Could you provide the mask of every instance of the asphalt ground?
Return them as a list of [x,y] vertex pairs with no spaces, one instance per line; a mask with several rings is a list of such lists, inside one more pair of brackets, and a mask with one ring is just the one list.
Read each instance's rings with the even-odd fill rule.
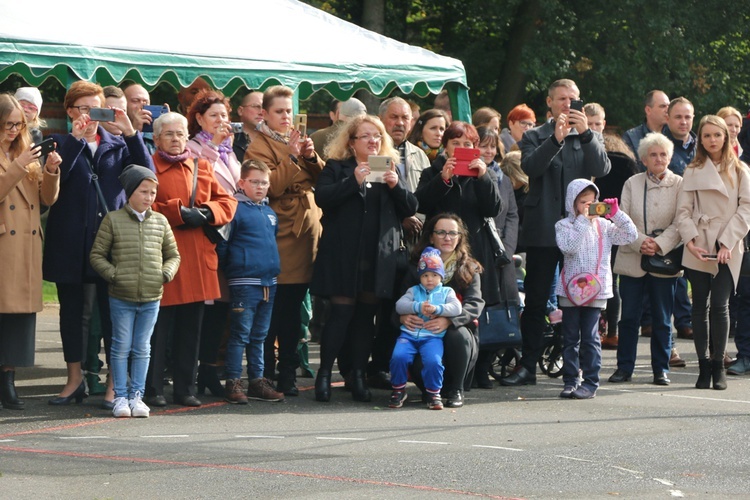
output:
[[[76,498],[93,499],[166,498],[455,498],[467,496],[497,498],[750,498],[750,377],[730,377],[727,391],[696,390],[697,364],[691,341],[680,340],[677,345],[689,366],[670,372],[671,386],[652,386],[647,339],[640,340],[638,362],[633,382],[615,385],[605,382],[615,367],[615,351],[604,351],[601,386],[594,400],[559,400],[562,382],[539,374],[537,386],[469,391],[463,408],[429,412],[419,401],[419,390],[409,386],[410,399],[401,410],[387,409],[388,390],[373,390],[373,403],[354,403],[339,381],[329,404],[314,402],[311,379],[299,379],[301,394],[282,403],[252,402],[245,406],[233,406],[207,394],[200,408],[169,407],[153,411],[149,419],[115,419],[99,407],[102,396],[91,396],[81,405],[54,408],[46,403],[63,385],[65,372],[57,324],[57,310],[50,307],[38,316],[37,366],[17,371],[17,386],[26,403],[26,411],[0,410],[0,499]],[[317,369],[317,345],[311,343],[311,360]]]

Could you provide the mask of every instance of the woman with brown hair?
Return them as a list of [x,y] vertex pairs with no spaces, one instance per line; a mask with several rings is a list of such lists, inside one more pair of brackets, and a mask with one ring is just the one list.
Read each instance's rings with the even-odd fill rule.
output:
[[[723,390],[727,387],[724,360],[729,331],[728,302],[737,285],[744,251],[743,239],[750,227],[750,178],[747,166],[738,159],[731,146],[727,126],[723,118],[708,114],[701,119],[698,130],[698,139],[695,158],[685,171],[675,220],[687,250],[683,255],[683,263],[692,287],[692,318],[695,346],[699,364],[699,375],[695,388],[706,389],[713,383],[713,389]],[[713,350],[709,354],[709,334]]]
[[0,261],[13,264],[3,266],[3,277],[0,281],[0,399],[4,408],[20,410],[24,409],[24,402],[18,398],[15,386],[15,367],[34,366],[36,313],[42,310],[42,231],[40,217],[42,205],[49,206],[55,203],[58,195],[60,177],[59,166],[62,160],[56,152],[48,153],[44,169],[39,165],[40,148],[32,143],[23,109],[16,99],[6,94],[1,94],[0,102],[0,166]]
[[[297,348],[302,320],[300,311],[312,277],[313,265],[321,232],[321,212],[315,202],[314,188],[324,164],[314,149],[313,141],[292,127],[293,114],[292,89],[282,86],[275,86],[265,90],[263,98],[263,121],[259,126],[259,135],[248,147],[245,158],[263,161],[270,169],[269,205],[278,216],[277,244],[281,261],[281,271],[277,280],[277,288],[270,327],[266,341],[266,353],[273,353],[274,343],[278,338],[278,379],[277,390],[288,396],[297,396],[296,372],[299,362]],[[273,370],[273,363],[267,359],[266,370]]]
[[409,137],[409,142],[421,148],[425,153],[431,162],[435,160],[438,154],[443,153],[442,138],[450,121],[446,112],[438,109],[430,109],[421,114],[417,120],[413,129]]

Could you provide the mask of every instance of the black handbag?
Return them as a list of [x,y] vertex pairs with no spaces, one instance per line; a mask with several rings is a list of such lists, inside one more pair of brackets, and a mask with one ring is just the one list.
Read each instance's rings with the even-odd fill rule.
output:
[[[205,224],[202,227],[205,235],[212,243],[217,244],[223,241],[228,241],[231,234],[231,224],[216,226]],[[198,158],[193,158],[194,167],[193,186],[190,202],[190,208],[193,208],[197,189],[198,169]]]
[[518,305],[505,303],[485,307],[478,319],[478,327],[479,343],[480,349],[496,350],[505,347],[520,346],[522,340],[518,314]]
[[506,251],[496,226],[494,219],[490,217],[486,217],[484,226],[488,233],[488,238],[491,244],[492,248],[495,266],[500,269],[512,261],[512,256]]
[[750,237],[749,239],[750,233],[744,237],[744,250],[742,258],[742,262],[740,272],[740,277],[750,277]]
[[[679,273],[682,269],[682,262],[684,245],[680,244],[665,255],[641,255],[641,269],[649,273],[653,273],[663,275],[674,275]],[[662,233],[658,229],[649,235],[647,228],[646,202],[647,188],[647,179],[644,182],[644,199],[643,206],[644,232],[650,236],[654,237]]]

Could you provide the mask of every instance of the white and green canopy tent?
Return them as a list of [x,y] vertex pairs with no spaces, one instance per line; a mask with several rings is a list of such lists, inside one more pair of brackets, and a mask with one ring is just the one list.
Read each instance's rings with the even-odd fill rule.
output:
[[105,86],[131,79],[151,89],[164,80],[177,88],[188,86],[200,75],[230,96],[239,88],[263,89],[276,84],[284,84],[294,89],[298,98],[305,99],[322,88],[338,99],[346,99],[359,89],[367,89],[381,98],[396,89],[423,97],[437,93],[445,86],[450,94],[454,116],[463,120],[470,117],[467,81],[463,64],[458,60],[402,43],[356,26],[296,0],[227,0],[217,3],[164,0],[133,0],[113,5],[91,0],[58,1],[36,0],[28,3],[17,0],[0,0],[0,82],[12,74],[20,74],[30,85],[38,85],[52,75],[66,86],[78,79],[96,81]]

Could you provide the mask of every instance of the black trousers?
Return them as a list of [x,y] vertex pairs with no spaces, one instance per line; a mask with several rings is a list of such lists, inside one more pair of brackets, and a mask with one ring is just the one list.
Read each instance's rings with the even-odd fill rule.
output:
[[173,339],[172,347],[173,393],[175,397],[192,395],[196,394],[195,382],[202,324],[205,306],[203,301],[185,304],[161,307],[155,328],[151,340],[151,356],[146,383],[146,396],[163,395],[163,380],[165,364],[167,339],[171,330]]
[[279,384],[285,389],[296,382],[296,371],[299,365],[298,344],[301,336],[302,322],[301,310],[309,285],[305,284],[281,284],[277,285],[270,325],[264,348],[266,364],[266,369],[270,371],[273,367],[273,360],[274,344],[278,339],[278,360]]
[[229,314],[230,306],[229,302],[216,301],[210,305],[205,305],[203,321],[201,331],[199,354],[199,359],[202,364],[212,365],[217,364],[218,354],[224,334],[227,329],[229,322]]
[[521,364],[532,373],[536,372],[537,362],[544,349],[544,340],[543,335],[546,328],[546,306],[550,293],[550,289],[558,263],[562,264],[562,254],[557,247],[527,247],[526,252],[526,276],[524,282],[525,294],[525,306],[521,321],[522,339],[522,357]]
[[[83,362],[87,351],[89,324],[91,313],[91,306],[94,301],[98,306],[107,364],[109,366],[112,329],[109,304],[108,285],[103,279],[97,279],[91,283],[70,284],[64,283],[56,283],[60,308],[60,331],[63,348],[64,359],[66,363],[72,363]],[[91,291],[91,286],[95,286],[95,298],[86,292]]]

